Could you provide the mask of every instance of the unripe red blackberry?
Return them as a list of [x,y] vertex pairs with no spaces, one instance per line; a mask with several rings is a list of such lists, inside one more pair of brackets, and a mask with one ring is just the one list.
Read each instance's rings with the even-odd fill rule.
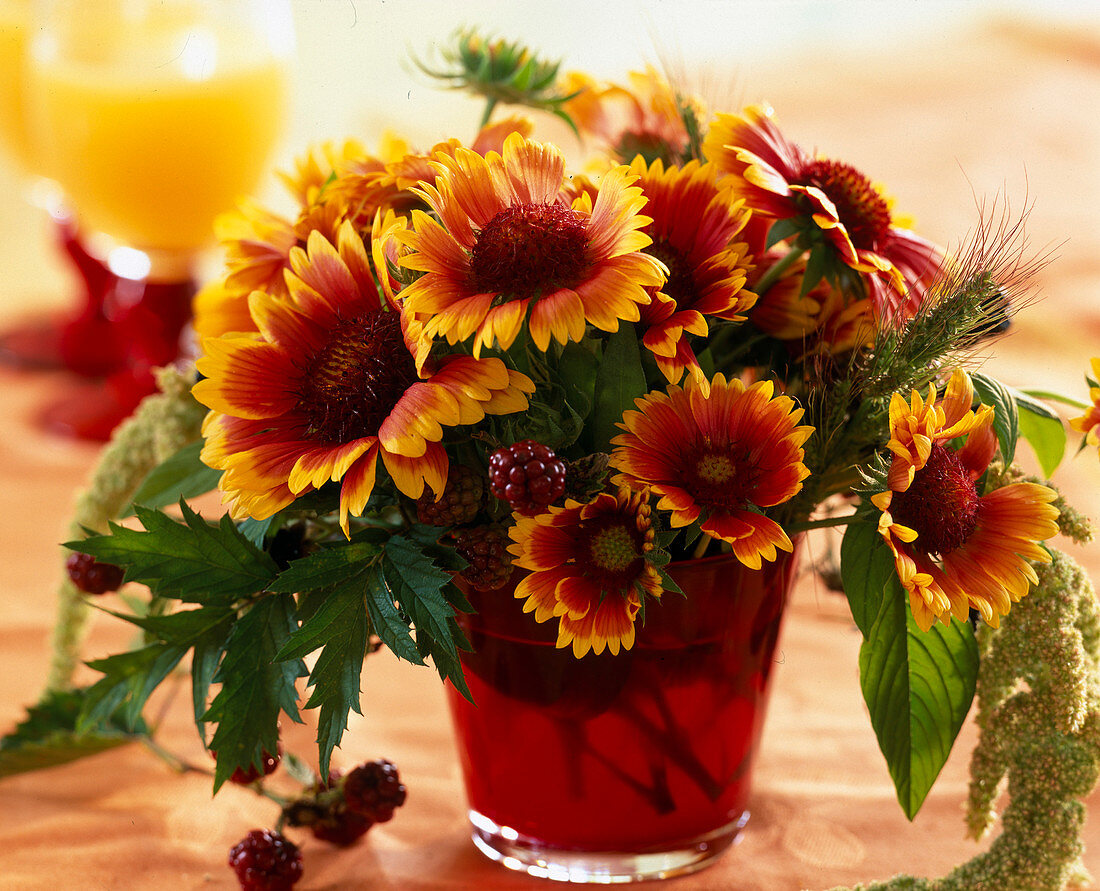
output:
[[297,846],[278,832],[257,829],[251,831],[229,851],[228,865],[234,870],[243,891],[289,891],[301,877],[303,871],[301,854]]
[[548,446],[527,439],[493,451],[489,460],[490,490],[494,496],[509,503],[512,510],[527,513],[538,512],[561,497],[565,489],[566,465]]
[[475,590],[487,591],[498,588],[508,581],[512,572],[512,556],[507,550],[510,540],[504,528],[497,525],[481,525],[460,530],[455,533],[455,550],[469,565],[458,574]]
[[92,555],[73,551],[66,560],[66,568],[69,578],[78,589],[87,594],[98,595],[117,590],[123,582],[124,570],[120,567],[113,564],[98,562]]
[[433,492],[427,487],[416,503],[419,522],[442,527],[454,527],[472,522],[480,511],[484,501],[484,482],[482,473],[464,465],[450,465],[447,482],[441,497],[437,501]]
[[[240,785],[249,785],[264,776],[268,776],[276,770],[281,761],[282,755],[282,744],[279,743],[275,755],[267,752],[262,752],[262,767],[258,768],[254,764],[247,767],[238,767],[229,778],[230,782]],[[210,755],[217,761],[217,751],[211,750]]]
[[360,838],[374,825],[374,821],[354,811],[349,811],[342,790],[332,791],[339,788],[343,772],[338,770],[330,770],[328,783],[314,783],[311,791],[318,806],[312,815],[312,819],[308,825],[314,837],[324,842],[344,848],[354,843]]
[[407,792],[400,780],[396,766],[388,760],[378,759],[360,765],[349,772],[343,783],[344,796],[348,810],[358,814],[376,823],[389,821],[393,817],[395,809],[405,803]]

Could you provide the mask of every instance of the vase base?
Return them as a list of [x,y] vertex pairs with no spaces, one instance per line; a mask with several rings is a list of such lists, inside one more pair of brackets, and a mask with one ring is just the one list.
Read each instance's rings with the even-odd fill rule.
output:
[[472,809],[468,814],[473,828],[472,837],[474,844],[484,855],[510,869],[551,880],[586,884],[617,884],[687,875],[706,867],[727,849],[737,842],[749,818],[747,809],[736,820],[710,833],[669,845],[634,851],[594,851],[555,847],[525,836],[510,827],[500,825]]

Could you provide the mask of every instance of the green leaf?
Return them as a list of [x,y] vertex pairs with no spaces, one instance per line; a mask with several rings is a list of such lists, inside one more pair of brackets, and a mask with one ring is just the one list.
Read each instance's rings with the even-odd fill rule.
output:
[[216,488],[223,471],[213,469],[202,463],[199,457],[204,441],[199,440],[184,447],[152,470],[139,486],[132,499],[132,506],[123,516],[134,514],[134,504],[154,509],[176,504],[182,499],[188,499],[202,495]]
[[135,729],[141,721],[141,713],[147,699],[156,688],[178,664],[189,648],[185,645],[156,642],[139,649],[88,662],[89,666],[105,675],[85,691],[82,711],[76,726],[78,732],[87,732],[118,711],[125,727]]
[[822,244],[813,248],[809,253],[800,290],[800,297],[807,295],[824,277],[831,253]]
[[368,640],[368,622],[362,577],[356,577],[326,592],[321,606],[301,628],[292,634],[275,656],[276,660],[299,658],[320,649],[320,653],[309,676],[308,685],[314,689],[305,708],[319,708],[317,739],[319,750],[320,776],[327,776],[332,751],[340,742],[347,725],[348,714],[352,710],[360,714],[360,677]]
[[112,715],[81,733],[76,731],[83,698],[83,690],[48,691],[38,703],[27,708],[27,717],[0,740],[0,778],[61,765],[126,744],[146,734],[144,723],[140,723],[134,732],[130,732]]
[[1009,388],[995,379],[980,373],[976,373],[971,376],[976,391],[983,404],[993,406],[995,412],[993,427],[998,439],[1002,456],[1007,465],[1012,462],[1019,435],[1019,422],[1016,402]]
[[343,584],[351,578],[362,573],[366,566],[378,558],[382,550],[378,543],[371,541],[358,541],[337,543],[292,562],[267,588],[273,592],[296,593],[321,589]]
[[[948,626],[937,624],[927,632],[920,629],[913,618],[907,594],[895,574],[882,592],[878,612],[865,635],[859,658],[861,688],[880,747],[896,789],[898,800],[909,820],[914,818],[943,766],[972,703],[979,664],[978,647],[969,623],[954,621]],[[842,568],[846,584],[859,563],[852,553],[858,541],[847,542],[849,551],[849,566]],[[872,548],[889,552],[888,546],[881,541]],[[866,565],[876,566],[878,558],[871,556]],[[868,589],[867,607],[875,591]],[[869,611],[860,609],[864,620]]]
[[66,547],[89,554],[100,560],[122,566],[126,569],[126,580],[145,583],[158,596],[200,603],[219,601],[227,602],[262,591],[277,575],[278,570],[270,556],[256,547],[241,535],[227,515],[216,525],[209,524],[181,500],[184,522],[179,522],[158,511],[137,507],[136,513],[145,531],[135,530],[112,523],[108,534],[67,543]]
[[609,453],[612,449],[609,441],[621,431],[615,425],[621,421],[624,411],[634,408],[634,400],[646,394],[646,381],[637,337],[632,323],[622,322],[617,331],[609,336],[597,374],[595,392],[595,403],[592,421],[592,451]]
[[415,543],[400,536],[394,536],[387,545],[382,562],[382,568],[386,583],[396,601],[410,618],[415,629],[417,651],[422,656],[430,656],[441,677],[449,680],[465,697],[470,698],[458,656],[458,648],[469,649],[469,643],[455,621],[455,610],[443,590],[452,583],[450,574],[436,566]]
[[890,582],[896,581],[896,572],[892,553],[877,531],[878,513],[867,512],[865,521],[854,521],[847,526],[841,544],[841,580],[854,620],[865,640],[869,635],[874,622],[881,610],[884,598],[893,590]]
[[781,241],[789,238],[797,234],[800,228],[800,221],[796,218],[789,218],[784,220],[779,220],[773,223],[769,229],[767,234],[765,247],[769,248]]
[[411,633],[410,620],[399,611],[394,601],[394,595],[387,586],[380,567],[376,567],[365,579],[367,587],[366,604],[373,631],[397,657],[418,665],[425,665],[424,659],[419,653]]
[[1063,458],[1067,441],[1066,429],[1061,419],[1056,415],[1041,414],[1031,410],[1030,406],[1018,402],[1019,410],[1019,425],[1020,435],[1029,442],[1035,453],[1043,473],[1048,478],[1052,476]]
[[275,519],[274,515],[263,520],[256,520],[252,518],[247,518],[238,524],[238,530],[245,539],[259,549],[263,548],[267,532]]
[[561,386],[568,402],[582,418],[587,417],[592,410],[599,364],[593,352],[585,346],[574,342],[570,342],[563,347],[557,365],[557,379]]
[[1069,396],[1051,391],[1029,388],[1029,389],[1018,391],[1025,395],[1034,399],[1051,401],[1060,403],[1076,409],[1085,410],[1090,408],[1091,404]]
[[222,687],[203,716],[202,721],[218,724],[209,747],[217,753],[214,786],[215,793],[237,768],[261,767],[264,752],[275,753],[278,745],[278,718],[281,711],[299,723],[295,681],[308,673],[301,659],[275,660],[297,627],[292,596],[285,594],[266,596],[255,604],[236,621],[226,643],[224,656],[213,680]]

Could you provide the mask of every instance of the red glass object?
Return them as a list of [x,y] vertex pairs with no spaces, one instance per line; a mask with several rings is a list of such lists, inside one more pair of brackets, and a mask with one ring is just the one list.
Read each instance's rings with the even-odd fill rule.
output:
[[670,564],[670,572],[687,597],[667,593],[660,604],[650,603],[633,649],[614,656],[607,652],[576,659],[570,650],[555,648],[557,621],[538,624],[513,596],[518,570],[508,585],[489,593],[467,592],[478,613],[459,617],[475,651],[461,656],[475,707],[450,688],[448,693],[467,790],[474,842],[484,853],[512,868],[551,878],[603,882],[677,875],[700,868],[732,844],[747,820],[753,761],[764,720],[775,647],[796,559],[783,553],[777,562],[752,572],[728,555]]

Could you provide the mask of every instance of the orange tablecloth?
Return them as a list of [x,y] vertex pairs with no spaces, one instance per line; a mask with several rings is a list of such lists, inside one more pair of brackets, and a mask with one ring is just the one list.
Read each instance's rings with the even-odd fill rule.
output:
[[[1028,228],[1036,253],[1052,247],[1056,258],[1037,276],[1044,299],[1021,315],[1015,333],[997,345],[990,368],[1010,383],[1056,389],[1082,397],[1089,356],[1100,355],[1100,176],[1100,33],[1006,24],[930,44],[844,56],[817,55],[793,65],[760,66],[741,79],[732,103],[768,98],[792,138],[856,164],[884,181],[927,236],[950,243],[978,221],[977,204],[1004,188],[1015,212],[1034,202]],[[967,759],[976,735],[968,724],[925,808],[911,825],[902,816],[861,703],[855,666],[859,640],[842,599],[805,578],[799,586],[782,635],[774,695],[756,776],[752,820],[741,844],[710,870],[669,883],[669,888],[785,891],[888,877],[899,872],[939,876],[985,847],[962,837]],[[131,745],[77,763],[0,781],[0,889],[233,888],[225,852],[251,827],[271,824],[275,807],[234,786],[211,800],[207,777],[175,775],[140,746]],[[410,790],[407,806],[355,848],[338,852],[305,837],[306,876],[299,888],[540,888],[546,884],[510,873],[484,860],[467,841],[461,783],[440,685],[434,675],[379,655],[366,663],[364,717],[355,717],[336,762],[345,766],[380,755],[396,761]],[[65,375],[0,373],[0,730],[11,728],[43,683],[63,540],[74,493],[93,465],[95,447],[55,439],[34,427],[36,408],[66,387]],[[65,284],[43,215],[19,202],[12,171],[2,170],[0,217],[0,323],[34,306],[56,304]],[[1092,451],[1068,462],[1057,478],[1079,506],[1100,518],[1100,464]],[[198,764],[206,758],[191,724],[186,692],[169,707],[162,742]],[[87,649],[89,658],[128,646],[128,627],[103,617],[95,622]],[[1085,861],[1100,876],[1100,793],[1092,794]],[[287,747],[310,756],[311,729],[284,725]],[[1072,550],[1095,574],[1100,568],[1100,547]]]

